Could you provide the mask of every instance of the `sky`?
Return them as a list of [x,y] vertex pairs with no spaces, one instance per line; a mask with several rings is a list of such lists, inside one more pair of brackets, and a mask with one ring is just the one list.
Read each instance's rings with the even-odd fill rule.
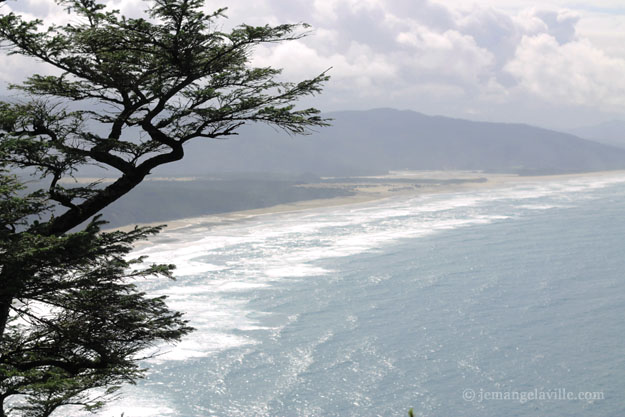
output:
[[[254,65],[284,68],[284,78],[295,81],[312,77],[329,68],[331,79],[322,94],[301,104],[315,106],[323,111],[352,110],[388,107],[413,110],[428,114],[497,122],[518,122],[553,128],[573,128],[616,119],[625,120],[625,2],[621,0],[544,0],[540,2],[512,0],[254,0],[206,0],[207,11],[227,6],[227,18],[221,23],[225,29],[243,23],[255,25],[305,22],[311,25],[311,33],[304,39],[257,49],[253,59]],[[48,22],[62,22],[68,15],[51,0],[9,0],[1,11],[12,9],[31,17],[41,18]],[[47,71],[29,60],[19,57],[2,55],[0,69],[0,91],[9,82],[19,82],[27,73]],[[130,16],[139,16],[147,4],[142,0],[107,0],[109,5]]]

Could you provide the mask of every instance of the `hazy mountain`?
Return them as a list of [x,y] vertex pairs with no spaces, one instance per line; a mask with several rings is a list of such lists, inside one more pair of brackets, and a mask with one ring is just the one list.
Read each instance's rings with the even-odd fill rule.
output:
[[368,111],[348,111],[328,114],[333,119],[332,126],[306,137],[292,137],[263,126],[248,126],[239,135],[226,140],[210,140],[204,143],[191,143],[183,161],[154,171],[154,176],[203,176],[199,181],[147,181],[104,211],[104,216],[114,226],[138,222],[157,221],[244,209],[266,207],[276,204],[314,198],[324,198],[349,194],[349,190],[297,187],[302,183],[320,181],[315,176],[345,176],[359,174],[385,173],[390,170],[415,169],[461,169],[527,173],[553,173],[625,168],[625,150],[582,139],[572,135],[524,125],[485,123],[425,115],[408,111],[380,109]]
[[313,135],[302,137],[292,137],[262,125],[252,125],[241,130],[241,134],[225,140],[210,140],[191,144],[183,161],[156,171],[155,175],[192,175],[231,172],[260,172],[311,173],[319,175],[344,175],[383,172],[402,169],[463,169],[536,173],[576,172],[625,168],[625,150],[582,139],[572,135],[527,125],[477,122],[389,109],[377,109],[368,111],[346,111],[327,114],[333,119],[331,127],[321,129]]
[[583,138],[618,147],[625,148],[625,121],[619,120],[613,120],[596,125],[583,127],[568,130],[567,132]]

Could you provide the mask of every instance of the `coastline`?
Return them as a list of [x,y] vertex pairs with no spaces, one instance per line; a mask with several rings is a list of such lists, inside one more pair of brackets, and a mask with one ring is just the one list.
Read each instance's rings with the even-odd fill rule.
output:
[[[305,200],[275,205],[269,207],[204,215],[157,222],[141,223],[137,226],[152,226],[165,225],[164,232],[207,224],[216,225],[227,224],[266,215],[301,211],[318,208],[346,206],[376,201],[398,196],[415,196],[500,188],[525,183],[556,181],[624,175],[625,170],[615,170],[583,173],[530,176],[522,176],[515,174],[498,174],[475,171],[395,171],[383,176],[359,177],[350,179],[349,183],[337,181],[330,187],[347,188],[355,193],[352,196]],[[407,180],[422,181],[430,181],[432,184],[421,185],[417,188],[405,185]],[[103,230],[104,232],[127,231],[134,229],[135,224]],[[305,187],[328,187],[327,183],[301,185]],[[141,242],[141,246],[145,244],[150,242]]]

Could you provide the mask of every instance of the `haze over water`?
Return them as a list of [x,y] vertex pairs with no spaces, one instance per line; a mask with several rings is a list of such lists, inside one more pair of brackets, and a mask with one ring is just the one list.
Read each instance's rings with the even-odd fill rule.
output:
[[[625,415],[625,359],[623,353],[625,326],[625,175],[607,175],[526,183],[497,189],[390,199],[364,204],[261,216],[229,225],[200,225],[163,233],[155,244],[136,251],[154,261],[178,264],[178,281],[145,283],[148,292],[168,295],[172,307],[185,313],[197,330],[176,347],[162,347],[163,354],[146,364],[151,368],[148,380],[124,390],[124,397],[99,415],[152,416],[403,416],[411,406],[418,416],[590,416]],[[562,393],[601,393],[602,399],[563,399]],[[515,399],[491,399],[490,393],[524,397]],[[555,395],[559,398],[527,399],[540,393]]]

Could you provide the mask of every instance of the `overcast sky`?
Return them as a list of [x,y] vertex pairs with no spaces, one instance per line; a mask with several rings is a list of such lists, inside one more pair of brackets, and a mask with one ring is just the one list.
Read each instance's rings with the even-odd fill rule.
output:
[[[522,122],[551,127],[575,127],[615,119],[625,120],[625,2],[621,0],[545,0],[538,2],[514,0],[345,0],[207,0],[207,10],[228,6],[226,27],[244,22],[250,24],[306,22],[312,25],[313,33],[306,39],[257,50],[255,64],[284,67],[286,78],[296,80],[312,76],[330,67],[332,79],[322,95],[310,102],[324,111],[384,107],[416,110],[424,113],[491,121]],[[3,10],[12,9],[50,21],[64,20],[67,14],[55,6],[53,0],[10,0]],[[16,82],[35,67],[21,58],[1,56],[0,83]],[[110,5],[136,17],[145,6],[143,0],[108,0]]]

